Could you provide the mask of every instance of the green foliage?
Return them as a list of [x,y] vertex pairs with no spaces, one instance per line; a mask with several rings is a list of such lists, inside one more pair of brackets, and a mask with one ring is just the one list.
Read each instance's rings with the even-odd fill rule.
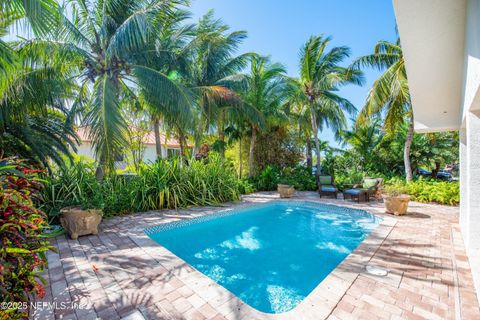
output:
[[[37,178],[38,171],[29,169],[21,162],[13,162],[9,160],[0,160],[0,199],[1,203],[0,224],[0,298],[1,302],[27,302],[36,295],[43,297],[45,293],[42,283],[44,280],[39,275],[44,269],[47,263],[45,252],[52,248],[45,238],[42,231],[47,227],[46,216],[43,212],[34,207],[33,201],[41,188],[41,184]],[[13,319],[28,318],[28,310],[0,309],[0,318]]]
[[257,135],[257,142],[254,151],[254,172],[261,172],[268,166],[272,166],[280,168],[293,167],[298,164],[301,159],[301,149],[294,137],[294,132],[290,131],[288,127],[282,126],[274,126],[268,130]]
[[255,188],[254,186],[249,179],[240,179],[238,180],[238,184],[239,192],[242,194],[249,194],[255,192]]
[[106,217],[136,212],[169,208],[209,205],[214,205],[224,202],[238,200],[241,192],[252,192],[252,186],[248,183],[237,178],[233,168],[222,163],[218,156],[211,155],[207,161],[193,161],[188,165],[181,166],[180,159],[171,159],[159,161],[150,165],[141,165],[138,176],[107,175],[103,181],[95,180],[95,170],[93,165],[82,161],[77,162],[66,170],[57,172],[53,175],[45,178],[47,187],[44,189],[42,206],[51,218],[55,217],[63,207],[73,205],[102,208]]
[[101,183],[95,178],[95,163],[84,160],[77,159],[73,164],[61,170],[59,169],[49,175],[44,177],[44,187],[41,194],[40,208],[47,213],[48,217],[52,220],[56,219],[60,213],[60,209],[70,206],[80,206],[85,209],[92,208],[97,208],[102,209],[104,205],[104,200],[101,191]]
[[251,178],[250,179],[256,190],[261,191],[267,191],[276,190],[280,177],[280,170],[276,167],[268,165],[263,169],[259,175]]
[[399,196],[403,194],[407,194],[409,193],[408,188],[406,185],[400,182],[394,182],[383,187],[382,192],[387,195],[393,197]]
[[257,191],[272,191],[277,189],[277,184],[286,184],[294,186],[296,190],[302,191],[311,190],[316,190],[316,185],[315,178],[308,168],[301,166],[289,167],[282,169],[272,166],[267,166],[259,175],[249,179]]
[[280,183],[286,184],[294,186],[296,190],[301,191],[309,191],[316,190],[316,183],[315,178],[309,168],[301,166],[296,166],[293,168],[285,168],[281,174]]
[[350,185],[360,184],[363,178],[363,173],[352,170],[347,174],[336,174],[334,177],[334,181],[337,187],[340,191],[342,191],[347,188]]
[[449,182],[424,179],[420,179],[407,183],[402,179],[396,177],[385,182],[386,185],[393,185],[399,187],[403,187],[404,192],[412,196],[412,200],[423,202],[432,202],[449,205],[455,205],[459,204],[460,198],[460,190],[459,183],[455,182]]

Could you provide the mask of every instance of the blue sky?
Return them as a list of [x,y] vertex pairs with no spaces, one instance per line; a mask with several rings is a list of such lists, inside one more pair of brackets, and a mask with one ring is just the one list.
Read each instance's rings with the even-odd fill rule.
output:
[[[275,0],[192,0],[192,10],[195,21],[210,9],[214,9],[216,17],[220,18],[234,30],[244,30],[248,32],[248,38],[241,47],[241,52],[255,52],[265,55],[270,55],[273,61],[280,62],[286,66],[289,75],[294,76],[298,75],[298,55],[300,48],[311,35],[323,34],[333,36],[332,45],[345,45],[351,48],[352,53],[351,59],[363,55],[371,53],[375,44],[379,40],[395,41],[396,37],[395,26],[395,19],[391,0],[293,0],[289,1]],[[362,87],[349,86],[341,89],[341,94],[352,102],[357,108],[361,108],[369,89],[379,73],[372,71],[366,71],[367,83]],[[321,133],[320,139],[332,141],[332,145],[337,145],[333,140],[333,135],[330,131]]]

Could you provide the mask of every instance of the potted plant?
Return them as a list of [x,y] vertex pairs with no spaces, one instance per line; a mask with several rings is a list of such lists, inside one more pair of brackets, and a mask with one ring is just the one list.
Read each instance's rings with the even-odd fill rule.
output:
[[291,198],[295,192],[295,188],[294,187],[287,178],[283,178],[281,179],[280,179],[278,184],[277,185],[277,191],[279,192],[280,196],[280,198]]
[[388,185],[384,187],[382,196],[384,200],[384,203],[387,214],[388,213],[396,215],[402,215],[406,214],[408,208],[408,204],[410,200],[410,196],[407,194],[407,190],[405,186],[398,184]]
[[65,231],[70,235],[71,239],[76,240],[79,236],[91,234],[98,235],[98,226],[101,221],[103,212],[100,205],[93,200],[91,203],[82,203],[81,205],[77,205],[65,207],[60,210],[60,222]]

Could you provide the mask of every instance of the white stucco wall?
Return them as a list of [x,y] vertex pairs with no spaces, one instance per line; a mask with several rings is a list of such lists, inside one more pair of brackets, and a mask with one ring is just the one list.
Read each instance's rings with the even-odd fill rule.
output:
[[[144,157],[143,158],[145,163],[151,163],[155,162],[157,157],[156,152],[156,146],[154,145],[147,145],[144,153]],[[165,149],[162,145],[162,157],[165,153]]]
[[90,142],[82,142],[82,144],[77,147],[77,154],[82,156],[86,156],[90,158],[95,159],[94,150],[93,152],[92,146]]
[[480,99],[478,99],[480,82],[480,0],[469,0],[467,4],[467,12],[465,44],[464,75],[461,118],[462,122],[465,121],[468,111],[473,110],[480,110]]
[[460,182],[461,186],[460,211],[460,215],[459,219],[462,233],[477,293],[480,302],[480,202],[480,117],[475,113],[468,111],[465,116],[465,128],[461,129],[460,158]]
[[[86,156],[90,158],[95,159],[95,156],[90,142],[82,142],[82,144],[81,145],[77,147],[77,154],[82,156]],[[143,158],[145,163],[150,163],[155,162],[156,158],[156,146],[151,144],[148,144],[144,152],[144,158]],[[167,150],[164,145],[163,147],[162,145],[162,157],[166,158],[167,154]],[[119,168],[124,168],[124,164],[123,166],[119,166]]]
[[480,302],[480,89],[480,0],[469,0],[467,6],[465,41],[464,74],[460,117],[462,122],[460,133],[460,215],[459,219],[463,237],[477,292],[477,297]]

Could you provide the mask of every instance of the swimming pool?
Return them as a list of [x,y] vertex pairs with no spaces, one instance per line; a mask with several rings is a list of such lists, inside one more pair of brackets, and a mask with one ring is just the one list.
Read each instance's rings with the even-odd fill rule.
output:
[[149,228],[145,232],[154,240],[201,272],[229,290],[246,303],[260,311],[271,313],[285,312],[294,308],[339,264],[357,247],[380,222],[378,218],[365,211],[311,202],[289,201],[277,201],[269,203],[160,226]]

